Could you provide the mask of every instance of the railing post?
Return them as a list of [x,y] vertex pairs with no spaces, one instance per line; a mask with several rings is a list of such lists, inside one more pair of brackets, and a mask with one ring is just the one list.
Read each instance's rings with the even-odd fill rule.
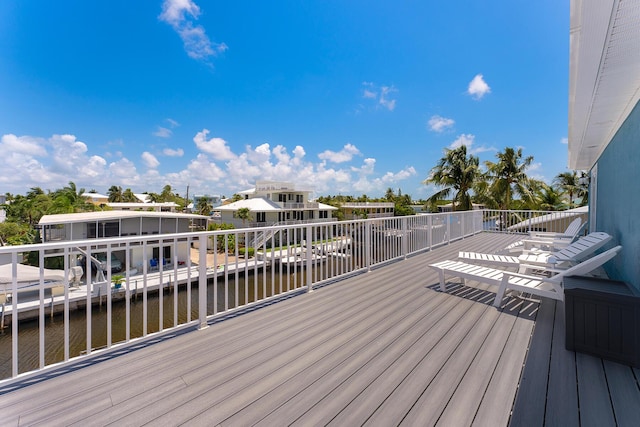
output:
[[450,244],[451,238],[451,228],[452,214],[450,213],[448,213],[446,217],[447,218],[446,223],[446,230],[447,240],[447,244]]
[[368,221],[365,224],[365,261],[366,267],[370,272],[371,264],[371,249],[372,251],[371,244],[371,223],[372,222]]
[[433,236],[432,237],[433,232],[432,228],[433,224],[433,220],[432,222],[433,216],[431,215],[428,216],[427,227],[427,234],[428,232],[427,239],[427,244],[430,251],[432,250]]
[[409,251],[409,244],[408,221],[409,217],[405,217],[403,218],[402,219],[402,233],[403,251],[404,259],[406,259],[408,255]]
[[465,211],[461,216],[461,235],[463,239],[466,237],[466,226],[465,228],[466,222],[466,218],[467,214]]
[[306,232],[306,248],[305,246],[306,254],[306,271],[307,291],[308,293],[312,292],[312,262],[313,252],[311,249],[313,246],[313,229],[310,224],[306,226],[305,234]]
[[199,245],[199,252],[198,269],[199,273],[198,282],[198,294],[199,308],[198,312],[199,320],[199,329],[205,329],[208,327],[207,320],[207,267],[206,263],[207,257],[207,238],[206,234],[201,234],[198,239]]

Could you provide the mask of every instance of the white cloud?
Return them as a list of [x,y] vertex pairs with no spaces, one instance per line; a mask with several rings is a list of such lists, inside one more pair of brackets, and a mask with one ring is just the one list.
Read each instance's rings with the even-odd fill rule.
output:
[[181,157],[184,155],[184,151],[182,148],[174,149],[168,148],[164,148],[162,153],[166,156],[171,157]]
[[110,175],[110,179],[119,183],[119,185],[126,186],[132,186],[139,185],[140,177],[137,172],[135,164],[126,158],[122,158],[114,162],[110,163],[108,167]]
[[155,136],[163,138],[169,138],[172,136],[173,132],[169,129],[164,127],[158,126],[156,131],[152,133]]
[[221,138],[212,138],[208,140],[206,138],[209,133],[209,129],[203,129],[202,131],[197,133],[193,139],[198,149],[213,156],[217,160],[229,160],[236,157],[228,146],[226,141]]
[[442,117],[438,115],[434,115],[429,119],[428,124],[430,130],[437,132],[442,132],[450,128],[452,128],[455,123],[454,119]]
[[361,154],[357,147],[351,144],[346,144],[341,151],[335,152],[330,150],[326,150],[318,155],[319,158],[323,160],[327,160],[334,163],[341,163],[346,162],[352,160],[353,156]]
[[[390,111],[394,111],[396,104],[396,99],[393,99],[393,94],[399,91],[393,86],[378,86],[371,82],[362,82],[362,98],[371,100],[375,103],[374,108],[384,108]],[[360,105],[359,104],[357,111],[359,112],[364,106]]]
[[363,97],[366,98],[370,99],[378,97],[376,92],[373,92],[367,89],[364,89],[363,92]]
[[141,157],[143,161],[148,168],[155,169],[160,165],[160,163],[154,155],[146,151],[142,153]]
[[206,60],[219,54],[227,50],[228,46],[224,43],[215,43],[210,40],[202,26],[194,23],[198,18],[200,14],[200,8],[193,0],[165,0],[162,6],[162,12],[158,19],[172,26],[181,38],[188,56],[197,60]]
[[[91,153],[91,144],[78,140],[74,135],[64,134],[43,138],[8,134],[0,137],[0,147],[3,153],[3,166],[0,170],[0,187],[2,191],[23,194],[34,186],[54,190],[73,180],[79,188],[95,189],[105,193],[110,185],[117,185],[137,191],[160,191],[165,184],[169,184],[183,195],[188,184],[192,192],[218,193],[230,195],[241,190],[252,188],[259,179],[293,182],[300,188],[312,190],[319,194],[354,194],[365,192],[371,196],[382,194],[391,185],[396,186],[416,173],[412,167],[382,174],[375,172],[376,158],[356,159],[363,155],[354,144],[346,144],[338,153],[328,150],[311,159],[306,159],[307,153],[303,146],[297,144],[291,151],[283,145],[273,146],[266,142],[255,147],[246,146],[243,153],[234,153],[228,143],[220,138],[209,138],[206,128],[193,137],[199,151],[183,163],[177,161],[161,162],[156,155],[146,151],[136,152],[134,146],[123,140],[121,150],[99,155]],[[184,157],[184,149],[165,148],[162,152],[163,156]]]
[[171,128],[174,128],[180,126],[180,123],[170,118],[166,118],[168,119],[165,119],[170,125]]
[[475,135],[471,134],[460,134],[457,139],[450,144],[449,148],[452,149],[458,148],[463,145],[466,145],[469,150],[473,144],[475,139]]
[[13,134],[5,134],[0,140],[0,152],[5,153],[21,153],[38,156],[42,156],[46,155],[46,149],[44,146],[44,140],[41,138],[36,138],[29,136],[23,136],[19,137]]
[[563,138],[562,138],[560,142],[563,144],[568,144],[568,139],[569,138],[565,137]]
[[485,95],[491,92],[489,85],[484,81],[482,74],[477,74],[472,80],[469,84],[467,92],[471,96],[475,99],[478,100],[482,99]]
[[396,100],[394,99],[390,99],[390,95],[398,90],[391,86],[392,87],[383,86],[381,89],[380,99],[379,100],[379,104],[391,111],[395,110]]

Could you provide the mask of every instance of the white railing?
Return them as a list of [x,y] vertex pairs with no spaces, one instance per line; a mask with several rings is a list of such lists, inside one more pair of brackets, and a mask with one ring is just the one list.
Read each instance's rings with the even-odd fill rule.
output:
[[527,233],[531,231],[564,232],[571,222],[578,217],[582,218],[583,223],[587,221],[589,212],[572,210],[570,211],[558,211],[498,210],[489,210],[485,209],[483,211],[483,223],[486,231],[508,232],[515,233]]
[[[315,287],[383,265],[483,231],[487,216],[481,210],[385,218],[275,226],[267,239],[259,247],[245,248],[244,244],[264,232],[264,228],[249,228],[233,230],[84,240],[0,248],[0,260],[8,260],[12,270],[11,283],[0,283],[0,299],[4,329],[0,334],[0,383],[10,382],[82,358],[138,343],[181,328],[205,328],[212,319],[300,292],[311,292]],[[38,260],[38,280],[24,280],[18,265],[29,255]],[[97,253],[106,254],[106,267],[103,272],[92,260]],[[125,269],[120,273],[112,272],[112,252]],[[116,284],[116,274],[123,275],[122,284]],[[57,262],[60,269],[42,268]]]

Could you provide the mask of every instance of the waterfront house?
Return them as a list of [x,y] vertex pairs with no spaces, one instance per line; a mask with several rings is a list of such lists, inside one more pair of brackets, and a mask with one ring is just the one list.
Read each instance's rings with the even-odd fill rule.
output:
[[[246,227],[267,226],[277,224],[287,224],[328,221],[332,219],[332,214],[337,208],[324,204],[310,201],[311,190],[296,188],[295,183],[272,181],[257,181],[255,188],[240,192],[243,199],[229,204],[220,206],[215,209],[220,215],[215,215],[216,221],[232,224],[237,228]],[[249,220],[239,218],[237,214],[240,208],[248,208],[250,212]]]
[[625,281],[640,289],[640,265],[637,261],[637,255],[640,251],[640,230],[634,215],[640,208],[640,193],[636,187],[640,179],[640,169],[636,166],[640,155],[640,21],[637,2],[599,1],[583,1],[574,0],[572,4],[570,30],[571,43],[570,54],[568,159],[569,169],[589,171],[590,180],[589,211],[590,230],[602,231],[612,235],[617,243],[625,249],[605,267],[611,278]]
[[[167,212],[133,211],[100,211],[79,213],[50,215],[44,215],[39,223],[42,242],[73,241],[113,237],[139,236],[161,234],[187,233],[193,231],[201,231],[206,229],[208,217],[199,215]],[[123,250],[117,250],[112,252],[116,258],[113,262],[117,261],[126,268],[139,270],[142,266],[145,255],[147,260],[163,260],[170,263],[176,258],[180,261],[185,261],[189,256],[190,249],[185,241],[175,245],[171,244],[152,246],[148,246],[146,255],[141,245],[130,248],[129,265],[124,266],[126,258]]]
[[391,202],[345,202],[339,207],[342,212],[346,220],[352,219],[373,218],[393,217],[395,205]]
[[97,206],[102,206],[106,205],[109,201],[108,195],[104,195],[99,193],[86,192],[81,195],[81,196],[85,198],[87,202],[93,204]]

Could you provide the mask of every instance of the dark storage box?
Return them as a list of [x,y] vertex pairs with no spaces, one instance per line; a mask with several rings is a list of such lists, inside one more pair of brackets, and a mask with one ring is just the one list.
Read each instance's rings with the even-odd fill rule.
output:
[[586,353],[599,357],[640,368],[640,295],[634,288],[623,282],[584,276],[571,276],[564,279],[565,303],[566,349]]

